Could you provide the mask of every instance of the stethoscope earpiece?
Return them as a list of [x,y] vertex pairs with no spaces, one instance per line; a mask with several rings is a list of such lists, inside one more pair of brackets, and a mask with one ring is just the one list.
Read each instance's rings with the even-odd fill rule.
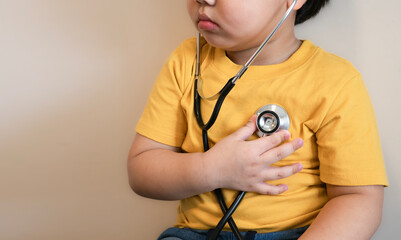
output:
[[288,113],[281,106],[273,104],[269,104],[271,105],[266,105],[262,107],[256,112],[257,120],[256,119],[257,132],[256,132],[259,137],[267,136],[281,130],[288,130],[290,125],[290,121]]

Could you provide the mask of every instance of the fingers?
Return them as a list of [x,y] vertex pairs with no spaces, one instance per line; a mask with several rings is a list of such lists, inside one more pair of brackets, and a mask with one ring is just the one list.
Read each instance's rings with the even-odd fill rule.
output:
[[288,131],[284,130],[283,130],[270,135],[271,136],[262,137],[251,142],[253,143],[255,148],[260,149],[260,154],[264,153],[264,152],[269,150],[277,146],[290,139],[290,134]]
[[260,193],[258,194],[269,195],[278,195],[288,190],[288,186],[284,184],[274,185],[270,185],[266,183],[262,183],[258,188],[255,192]]
[[295,174],[296,173],[300,172],[303,168],[302,164],[300,163],[296,163],[291,165],[280,167],[270,167],[262,172],[262,178],[266,180],[276,180],[284,178],[286,178]]
[[303,146],[303,142],[302,139],[298,138],[297,139],[290,141],[292,142],[285,143],[268,151],[265,152],[260,156],[265,160],[266,164],[272,164],[290,155]]
[[[276,180],[288,177],[292,175],[301,171],[303,167],[301,163],[297,163],[292,165],[281,167],[272,167],[268,169],[270,170],[265,171],[264,176],[265,179],[274,180]],[[262,194],[271,195],[277,195],[282,193],[288,190],[288,186],[286,184],[272,185],[269,184],[265,182],[261,182],[256,188],[255,192]]]
[[[257,144],[256,147],[260,147],[267,150],[279,145],[283,142],[287,141],[290,137],[290,133],[286,130],[282,130],[270,136],[260,138],[256,140],[254,140],[254,143]],[[247,123],[242,127],[232,134],[234,137],[240,140],[248,140],[252,134],[256,131],[256,120],[257,116],[253,115]]]
[[[286,178],[302,170],[302,164],[298,163],[282,167],[271,167],[272,164],[290,155],[303,146],[303,142],[300,138],[287,142],[291,138],[289,131],[280,131],[270,136],[264,137],[251,141],[247,141],[256,130],[256,116],[253,116],[246,125],[239,129],[227,138],[229,143],[234,144],[237,150],[234,158],[238,164],[232,166],[240,166],[232,169],[236,176],[242,176],[243,180],[233,186],[227,186],[230,188],[246,191],[256,192],[262,194],[275,195],[280,194],[288,190],[288,186],[284,184],[274,186],[265,182],[275,180]],[[229,182],[233,185],[233,180]]]
[[255,115],[251,117],[251,118],[247,123],[246,125],[240,128],[235,132],[233,134],[234,137],[240,140],[247,140],[256,130],[256,115]]

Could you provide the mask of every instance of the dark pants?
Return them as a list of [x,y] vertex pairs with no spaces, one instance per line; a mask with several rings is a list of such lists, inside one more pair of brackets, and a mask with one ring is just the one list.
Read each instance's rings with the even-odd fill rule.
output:
[[[246,240],[295,240],[299,238],[306,230],[309,226],[288,230],[276,232],[259,234],[251,232],[247,233],[244,232],[243,235]],[[196,230],[185,228],[187,229],[173,228],[169,228],[161,234],[158,240],[206,240],[207,238],[208,230]],[[232,232],[228,232],[222,231],[218,239],[219,240],[235,240],[236,238]]]

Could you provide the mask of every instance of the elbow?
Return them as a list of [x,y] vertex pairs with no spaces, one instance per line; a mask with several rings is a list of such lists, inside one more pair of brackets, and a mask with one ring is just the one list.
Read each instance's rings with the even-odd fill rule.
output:
[[130,187],[133,192],[138,195],[144,197],[149,198],[149,197],[141,188],[134,184],[130,182],[129,183]]
[[177,200],[175,199],[171,199],[167,197],[167,198],[162,195],[158,194],[159,193],[154,191],[156,190],[154,189],[136,177],[130,176],[129,177],[129,185],[133,192],[138,195],[142,197],[159,200]]
[[140,195],[140,189],[136,181],[135,180],[132,176],[128,176],[128,182],[130,187],[132,191],[139,195]]
[[149,194],[147,194],[146,188],[143,186],[145,185],[140,183],[142,182],[131,174],[129,172],[128,181],[129,185],[132,191],[138,195],[149,198],[150,197]]
[[148,198],[154,198],[150,189],[153,188],[148,184],[153,184],[147,178],[145,170],[141,168],[141,166],[136,160],[135,162],[135,158],[130,158],[128,161],[127,167],[128,173],[128,183],[132,191],[138,195]]
[[134,192],[139,195],[143,196],[141,185],[140,176],[138,172],[136,171],[137,169],[134,164],[135,162],[133,157],[129,157],[127,162],[128,180],[129,185],[133,192]]

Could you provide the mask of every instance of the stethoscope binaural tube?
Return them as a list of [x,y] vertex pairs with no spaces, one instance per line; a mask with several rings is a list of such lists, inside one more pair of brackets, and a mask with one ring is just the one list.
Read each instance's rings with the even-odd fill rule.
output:
[[[208,136],[207,132],[216,120],[219,112],[221,108],[223,102],[225,98],[234,86],[234,84],[230,79],[220,92],[219,98],[218,98],[215,106],[211,116],[206,124],[204,122],[202,118],[201,113],[200,105],[201,97],[195,89],[194,94],[194,99],[195,101],[194,105],[195,114],[198,124],[202,130],[202,140],[205,152],[209,150]],[[243,198],[245,194],[243,191],[238,193],[236,199],[230,207],[229,209],[225,202],[221,189],[215,189],[214,193],[218,201],[220,207],[224,215],[217,226],[211,233],[208,239],[217,239],[218,236],[226,223],[228,223],[236,238],[240,240],[243,239],[241,234],[239,230],[231,216]],[[195,88],[196,90],[198,80],[196,78],[195,83]]]
[[[214,108],[212,114],[206,124],[203,122],[201,111],[201,99],[203,98],[198,91],[198,82],[200,74],[200,33],[197,34],[197,58],[195,78],[194,103],[194,110],[197,122],[202,131],[202,139],[204,151],[209,151],[209,145],[207,132],[213,125],[217,118],[225,98],[235,85],[236,81],[240,79],[247,70],[250,65],[273,36],[289,15],[295,6],[297,0],[294,0],[281,20],[269,35],[259,47],[247,62],[238,72],[235,76],[229,79],[224,87],[219,91],[217,100]],[[213,191],[217,198],[219,204],[224,214],[223,218],[220,221],[217,226],[213,229],[208,237],[209,240],[216,240],[227,222],[238,240],[244,239],[243,238],[234,221],[231,216],[245,195],[245,192],[241,191],[238,193],[236,198],[228,209],[220,188]]]

